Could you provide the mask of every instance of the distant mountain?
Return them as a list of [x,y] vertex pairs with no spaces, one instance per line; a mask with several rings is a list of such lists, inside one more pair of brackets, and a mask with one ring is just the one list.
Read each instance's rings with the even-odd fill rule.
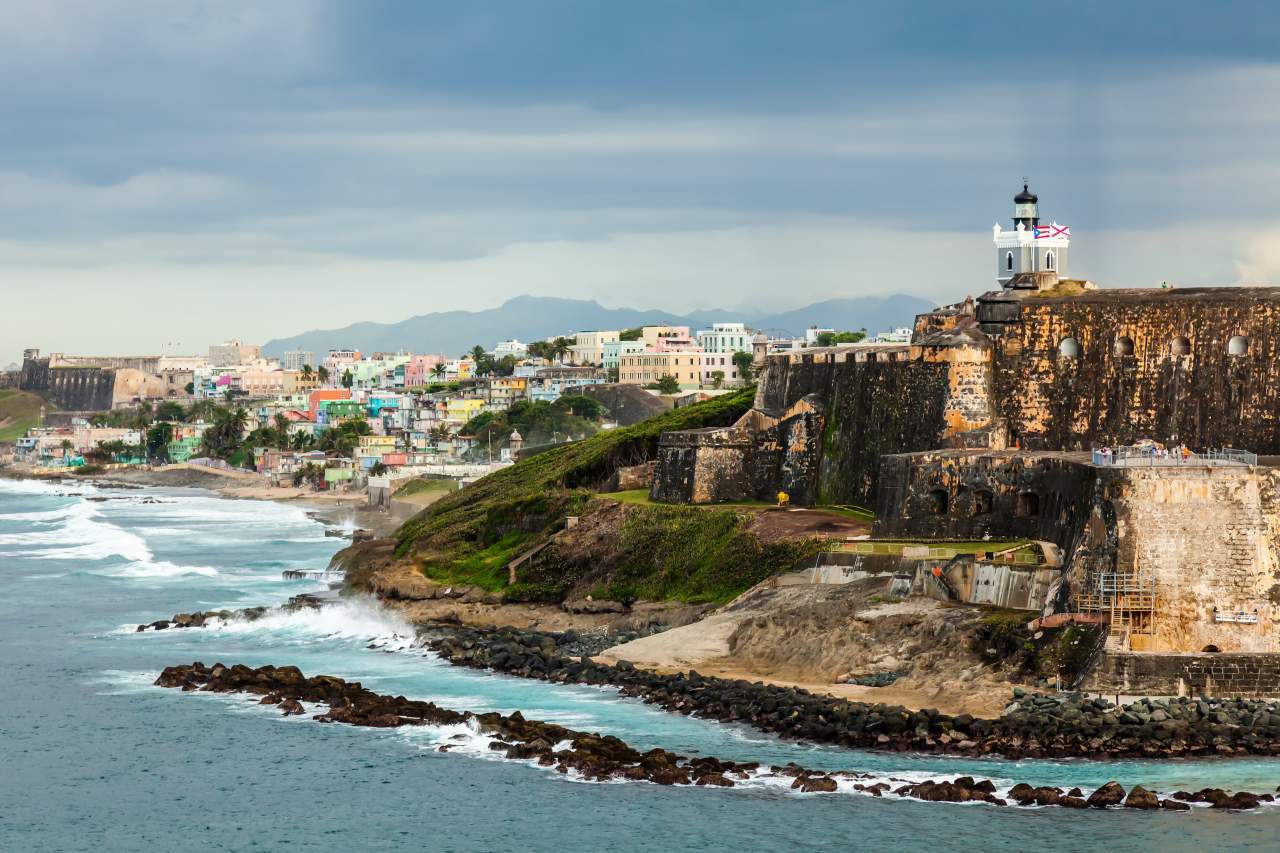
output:
[[873,333],[911,324],[915,315],[932,309],[934,304],[923,299],[899,294],[887,297],[865,297],[829,300],[787,312],[755,315],[717,310],[698,311],[682,316],[659,310],[608,309],[591,300],[522,296],[511,299],[497,308],[474,311],[447,311],[416,316],[394,323],[361,322],[338,329],[312,331],[286,338],[271,340],[263,345],[264,355],[279,357],[287,350],[298,349],[314,352],[318,357],[330,349],[351,347],[364,352],[407,350],[422,353],[461,353],[478,344],[490,347],[502,339],[515,338],[527,342],[579,330],[632,328],[646,324],[670,324],[704,328],[714,322],[741,321],[775,335],[800,335],[810,324],[850,331],[864,328]]

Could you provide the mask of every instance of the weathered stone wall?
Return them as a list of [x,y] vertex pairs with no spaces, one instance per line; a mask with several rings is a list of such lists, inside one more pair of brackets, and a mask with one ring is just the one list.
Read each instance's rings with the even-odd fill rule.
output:
[[[880,537],[970,539],[1032,538],[1056,543],[1066,556],[1065,586],[1059,603],[1084,590],[1091,574],[1114,571],[1148,577],[1155,583],[1154,649],[1195,652],[1212,645],[1224,652],[1270,652],[1280,650],[1280,471],[1271,468],[1217,467],[1098,468],[1085,455],[1032,452],[937,451],[886,457],[882,464],[874,533]],[[1228,621],[1225,615],[1239,613],[1257,622]]]
[[877,537],[967,540],[1025,538],[1050,541],[1069,553],[1085,522],[1090,518],[1098,480],[1098,470],[1083,460],[1062,455],[1005,451],[945,450],[888,456],[882,461],[874,533]]
[[1087,691],[1108,694],[1188,696],[1203,696],[1219,698],[1271,698],[1280,696],[1280,654],[1221,653],[1171,654],[1106,653],[1100,659],[1096,667],[1082,686]]
[[[1142,438],[1185,443],[1194,448],[1232,446],[1269,454],[1280,450],[1280,288],[1198,288],[1181,290],[1098,290],[1071,297],[1028,297],[1018,301],[980,302],[978,312],[984,330],[1002,330],[995,338],[995,399],[1007,424],[1009,445],[1032,449],[1086,449],[1091,446],[1129,443]],[[1060,346],[1069,337],[1079,345],[1077,357],[1061,357]],[[1244,345],[1242,354],[1232,354],[1232,338]],[[1183,346],[1188,354],[1175,354]]]
[[[1118,568],[1148,572],[1155,578],[1158,600],[1155,624],[1157,649],[1199,650],[1211,644],[1223,651],[1274,651],[1280,646],[1280,501],[1277,497],[1280,475],[1275,469],[1241,467],[1124,469],[1124,483],[1113,500],[1118,528]],[[1214,607],[1223,613],[1257,614],[1257,625],[1215,621]]]
[[710,503],[742,499],[753,494],[749,468],[754,446],[751,435],[739,427],[723,427],[664,433],[660,438],[650,496],[655,501],[670,503]]
[[114,370],[100,367],[50,367],[49,359],[36,358],[24,360],[19,384],[21,389],[42,395],[62,409],[80,411],[96,411],[112,409],[116,377]]

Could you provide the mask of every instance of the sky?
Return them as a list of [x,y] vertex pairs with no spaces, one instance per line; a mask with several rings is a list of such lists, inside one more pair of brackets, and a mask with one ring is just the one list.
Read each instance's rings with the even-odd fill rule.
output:
[[609,307],[778,310],[833,297],[906,293],[948,303],[993,287],[992,222],[1007,222],[1023,175],[1040,195],[1042,216],[1072,225],[1071,274],[1111,286],[1280,283],[1280,6],[1271,2],[892,3],[729,0],[388,2],[384,0],[0,0],[0,367],[29,347],[86,354],[199,352],[228,337],[252,342],[364,320],[389,321],[437,310],[488,308],[520,294],[591,298]]

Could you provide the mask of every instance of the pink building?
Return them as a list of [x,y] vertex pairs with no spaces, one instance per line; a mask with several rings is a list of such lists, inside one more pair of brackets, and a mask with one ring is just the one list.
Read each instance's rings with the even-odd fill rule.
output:
[[445,364],[448,360],[444,355],[415,355],[405,367],[405,387],[413,387],[426,385],[438,380],[434,373],[434,368],[438,365]]

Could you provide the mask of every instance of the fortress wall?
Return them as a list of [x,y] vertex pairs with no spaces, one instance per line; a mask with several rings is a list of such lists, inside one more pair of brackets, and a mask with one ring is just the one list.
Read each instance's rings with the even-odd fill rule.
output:
[[112,409],[115,385],[115,374],[114,370],[97,367],[51,367],[49,359],[36,358],[24,360],[20,380],[20,388],[44,396],[61,409],[77,411],[99,411]]
[[[1158,648],[1198,651],[1211,643],[1223,651],[1280,651],[1280,500],[1277,496],[1280,472],[1270,468],[1242,467],[1125,469],[1125,482],[1113,500],[1118,528],[1118,566],[1123,570],[1138,568],[1153,573],[1158,597],[1156,636]],[[1213,607],[1222,612],[1258,613],[1258,625],[1214,621]]]
[[[1143,438],[1186,443],[1194,448],[1232,446],[1264,453],[1280,453],[1280,295],[1271,288],[1202,288],[1184,291],[1102,291],[1071,298],[1028,297],[1017,303],[980,306],[979,316],[999,308],[1017,311],[1018,322],[1010,323],[996,340],[994,396],[1008,425],[1009,444],[1031,449],[1086,449],[1094,445],[1131,443]],[[1079,358],[1059,358],[1059,344],[1069,336],[1080,343]],[[1229,355],[1229,341],[1236,335],[1248,338],[1247,354]],[[1190,355],[1173,355],[1171,343],[1176,338],[1187,338]]]
[[874,536],[896,538],[938,538],[965,540],[1028,538],[1053,542],[1069,554],[1092,513],[1098,482],[1097,470],[1090,465],[1058,456],[1011,452],[937,451],[887,456],[881,466],[880,486],[875,504]]
[[54,368],[69,367],[96,367],[120,370],[127,369],[150,374],[159,374],[161,356],[69,356],[59,353],[54,353],[49,356],[50,366]]

